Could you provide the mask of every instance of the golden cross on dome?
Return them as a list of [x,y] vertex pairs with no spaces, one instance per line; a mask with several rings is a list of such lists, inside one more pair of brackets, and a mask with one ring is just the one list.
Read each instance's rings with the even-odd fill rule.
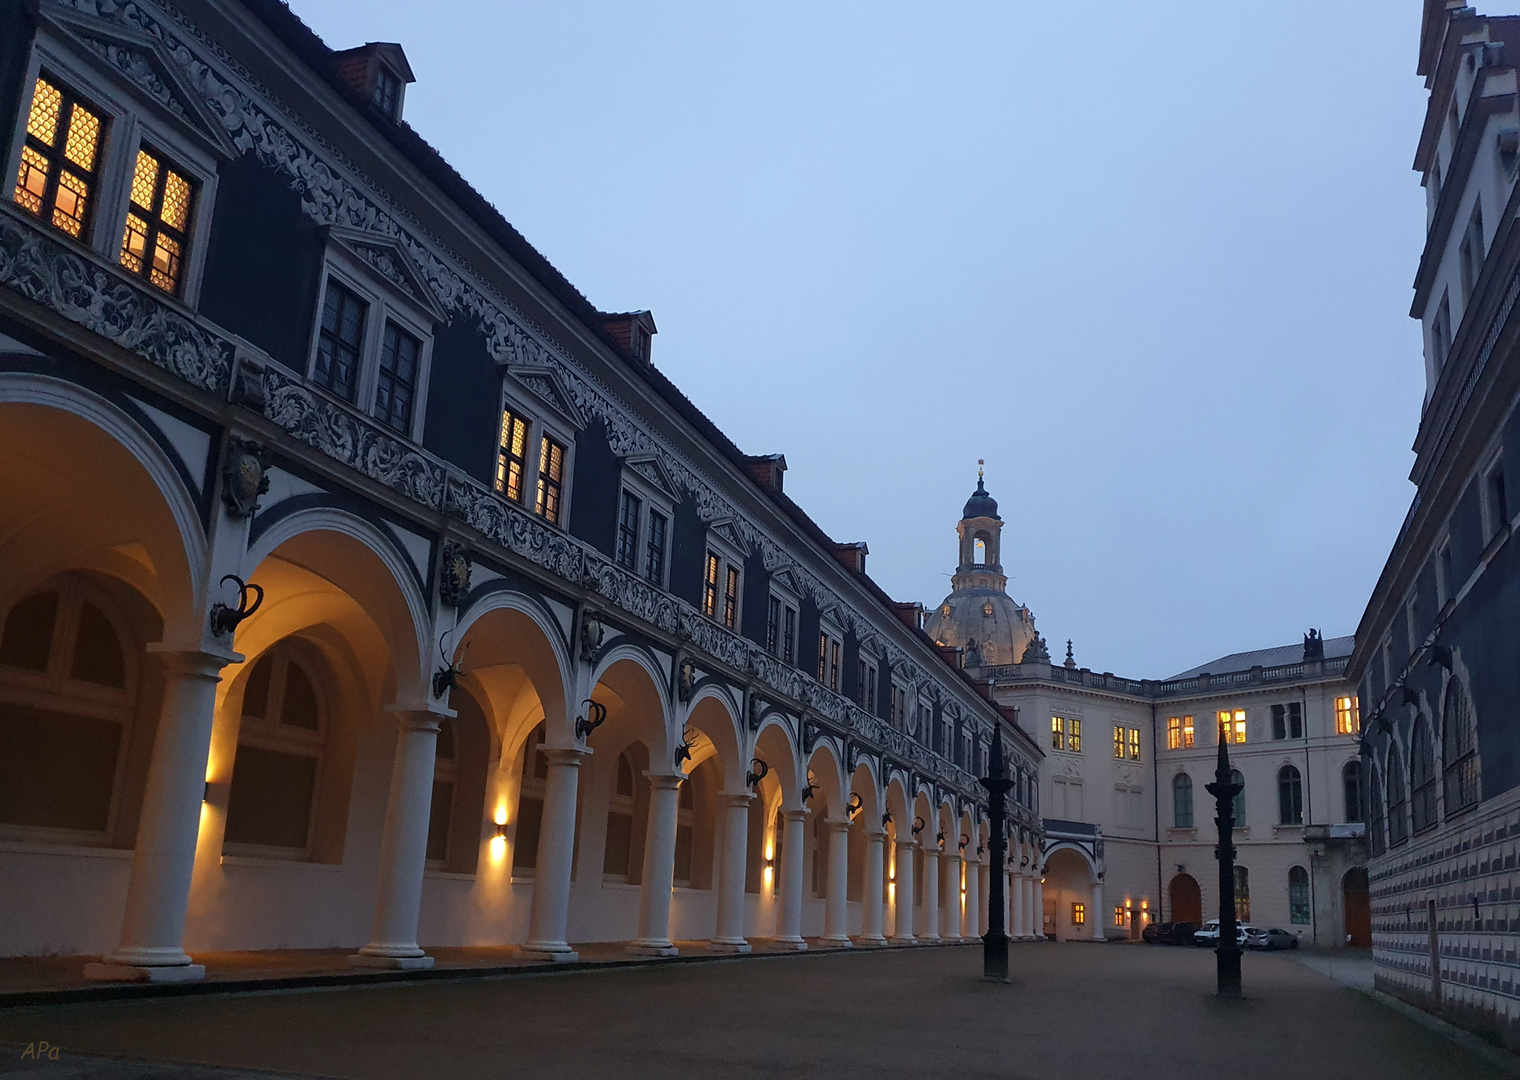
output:
[[983,467],[985,463],[984,459],[978,459],[979,470],[978,474],[980,480],[984,478],[984,472]]

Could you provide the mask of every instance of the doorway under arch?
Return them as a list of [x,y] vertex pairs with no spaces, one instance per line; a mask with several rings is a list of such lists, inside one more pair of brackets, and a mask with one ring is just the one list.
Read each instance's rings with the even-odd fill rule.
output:
[[1367,949],[1371,944],[1371,928],[1367,870],[1361,867],[1353,867],[1342,877],[1343,907],[1347,946]]
[[1173,877],[1169,886],[1171,921],[1192,923],[1196,927],[1202,924],[1202,904],[1200,888],[1196,880],[1190,874],[1180,873]]

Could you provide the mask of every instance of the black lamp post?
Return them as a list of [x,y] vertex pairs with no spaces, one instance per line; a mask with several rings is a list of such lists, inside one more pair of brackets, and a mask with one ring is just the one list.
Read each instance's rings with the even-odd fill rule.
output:
[[1006,850],[1005,821],[1005,796],[1014,783],[1006,775],[1000,724],[995,726],[989,765],[989,775],[978,780],[988,793],[990,848],[989,868],[992,872],[989,888],[988,914],[989,930],[984,936],[984,980],[1005,983],[1009,982],[1008,937],[1006,930],[1005,877]]
[[1217,996],[1227,998],[1242,998],[1241,952],[1237,939],[1237,923],[1235,911],[1235,850],[1233,846],[1233,802],[1243,786],[1232,779],[1228,754],[1225,722],[1220,722],[1218,733],[1218,749],[1215,781],[1205,788],[1216,800],[1218,843],[1216,850],[1219,872],[1220,894],[1219,940],[1216,948],[1217,968]]

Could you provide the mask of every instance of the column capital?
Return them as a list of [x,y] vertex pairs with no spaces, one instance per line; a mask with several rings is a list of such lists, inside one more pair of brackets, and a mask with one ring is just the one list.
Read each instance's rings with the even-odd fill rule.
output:
[[885,830],[868,830],[864,834],[868,843],[880,843],[885,841],[888,835]]
[[401,731],[431,732],[436,734],[440,729],[442,720],[455,714],[423,709],[402,708],[390,705],[385,711],[396,718]]
[[163,642],[147,644],[145,651],[156,656],[170,673],[205,678],[219,678],[222,667],[243,662],[247,658],[229,648],[182,648]]
[[545,748],[541,751],[545,754],[548,764],[569,767],[578,768],[584,759],[590,756],[593,752],[590,748],[576,747],[562,747],[558,748]]
[[730,806],[744,806],[753,802],[757,796],[753,793],[748,791],[742,792],[720,792],[718,796],[719,800]]
[[842,820],[831,818],[825,819],[826,826],[831,832],[840,833],[847,832],[851,825],[849,820]]
[[676,790],[687,778],[684,773],[674,773],[673,774],[646,772],[646,776],[653,788],[659,790]]
[[797,809],[785,809],[782,811],[787,821],[801,822],[805,821],[810,812],[806,807]]
[[916,840],[910,838],[904,839],[900,837],[894,840],[894,844],[899,849],[913,849],[919,846]]

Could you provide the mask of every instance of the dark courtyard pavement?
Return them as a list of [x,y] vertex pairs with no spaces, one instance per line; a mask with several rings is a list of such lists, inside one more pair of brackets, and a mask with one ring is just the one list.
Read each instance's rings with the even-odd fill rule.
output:
[[[605,1078],[979,1078],[1250,1078],[1487,1080],[1507,1073],[1343,983],[1283,955],[1245,956],[1246,1001],[1226,1002],[1212,998],[1213,954],[1193,949],[1043,943],[1014,945],[1012,986],[980,982],[980,949],[972,947],[759,958],[554,975],[343,989],[25,1007],[0,1011],[0,1076],[225,1080],[264,1072],[371,1080],[529,1076]],[[56,1062],[20,1058],[24,1048],[43,1040],[62,1049]]]

